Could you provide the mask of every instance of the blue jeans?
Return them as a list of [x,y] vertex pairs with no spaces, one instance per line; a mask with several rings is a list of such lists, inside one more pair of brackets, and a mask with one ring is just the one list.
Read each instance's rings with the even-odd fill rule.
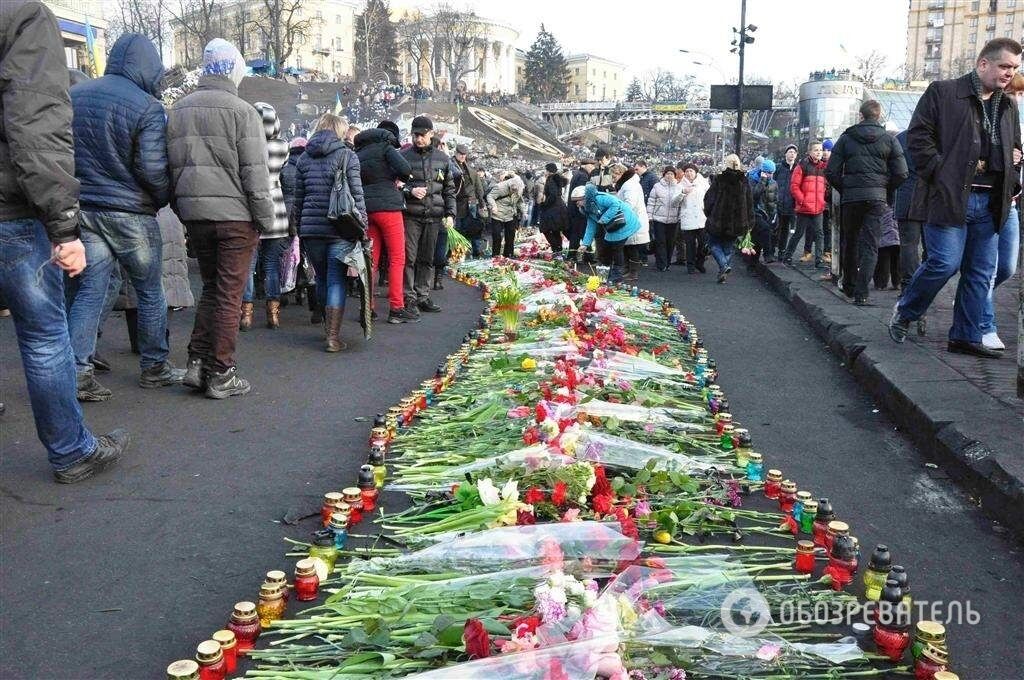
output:
[[1020,224],[1018,211],[1015,206],[1011,206],[1007,219],[998,234],[997,263],[986,298],[981,323],[981,334],[997,331],[994,316],[994,292],[996,287],[1014,275],[1019,255],[1020,243]]
[[734,239],[721,239],[712,235],[708,235],[709,249],[719,268],[719,272],[724,272],[730,265],[731,258],[734,250]]
[[263,258],[264,278],[264,292],[267,300],[278,300],[280,296],[280,265],[282,257],[291,242],[291,238],[287,237],[261,239],[258,246],[254,251],[249,275],[242,299],[243,302],[252,302],[254,297],[254,277],[259,259]]
[[169,353],[167,338],[167,308],[161,281],[162,263],[162,238],[155,216],[109,211],[83,211],[81,215],[82,239],[86,251],[87,267],[81,275],[79,289],[69,310],[68,321],[78,374],[92,371],[91,356],[95,353],[96,340],[113,268],[119,263],[123,266],[136,292],[138,303],[138,334],[141,368],[145,369],[165,362]]
[[322,309],[328,307],[343,307],[346,301],[347,287],[346,275],[348,266],[341,260],[356,246],[354,242],[344,240],[332,241],[321,239],[306,239],[304,243],[305,251],[315,271],[317,282],[316,287],[318,300]]
[[902,320],[915,321],[923,316],[936,296],[950,278],[959,270],[960,276],[955,298],[953,322],[948,339],[979,343],[983,334],[981,323],[993,275],[996,268],[998,241],[989,207],[989,194],[982,192],[971,192],[964,225],[941,225],[925,224],[923,233],[928,258],[920,265],[897,303],[897,314]]
[[46,448],[51,465],[57,470],[63,469],[95,451],[98,443],[84,423],[83,415],[76,397],[77,387],[74,355],[72,351],[64,305],[62,272],[56,265],[49,263],[52,247],[42,224],[32,218],[0,222],[0,294],[13,317],[38,437]]

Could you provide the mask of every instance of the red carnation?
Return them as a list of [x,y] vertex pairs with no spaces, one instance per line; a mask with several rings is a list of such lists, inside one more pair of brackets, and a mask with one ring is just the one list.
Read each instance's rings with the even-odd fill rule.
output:
[[595,495],[592,499],[592,507],[595,512],[602,515],[610,513],[613,506],[613,500],[611,496],[605,495]]
[[485,658],[490,655],[490,641],[489,636],[483,624],[479,619],[472,618],[467,620],[464,625],[463,640],[466,648],[466,652],[470,659],[476,659]]
[[541,423],[547,416],[547,410],[542,402],[538,402],[535,407],[535,419],[537,423]]
[[531,427],[524,431],[523,436],[523,440],[526,445],[530,445],[535,444],[540,441],[539,434],[536,428]]
[[538,486],[532,486],[524,493],[524,503],[532,505],[545,501],[545,494]]
[[555,484],[551,497],[552,503],[559,507],[564,506],[566,500],[567,486],[565,482],[560,481]]
[[602,495],[609,496],[615,496],[610,482],[607,480],[603,466],[599,465],[595,465],[594,468],[596,479],[595,483],[591,490],[591,495],[596,496]]
[[624,508],[618,508],[615,513],[618,521],[620,524],[622,534],[635,540],[639,540],[639,532],[635,522]]
[[517,512],[517,520],[516,524],[520,526],[532,525],[536,524],[536,519],[534,513],[520,509]]
[[799,525],[796,521],[791,515],[787,514],[784,519],[784,521],[780,524],[779,529],[786,529],[791,532],[794,536],[797,535],[799,529]]
[[541,623],[541,617],[534,615],[529,616],[525,616],[514,619],[512,627],[514,631],[518,631],[521,626],[525,626],[525,632],[529,634],[534,634]]

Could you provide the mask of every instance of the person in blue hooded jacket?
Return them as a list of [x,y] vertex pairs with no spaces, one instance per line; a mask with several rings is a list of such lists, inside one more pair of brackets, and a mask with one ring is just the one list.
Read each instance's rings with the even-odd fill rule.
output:
[[157,48],[142,34],[124,33],[112,47],[103,77],[81,83],[70,89],[73,111],[72,129],[75,148],[75,174],[81,185],[81,227],[88,265],[69,309],[68,321],[78,376],[78,399],[84,401],[105,401],[112,393],[94,379],[91,358],[95,352],[97,332],[112,270],[118,264],[124,267],[138,298],[138,337],[141,371],[139,385],[146,388],[161,387],[183,382],[184,370],[174,368],[168,360],[167,306],[161,280],[163,241],[155,213],[170,201],[171,188],[166,139],[166,116],[158,98],[164,69]]
[[642,228],[639,219],[630,206],[612,194],[599,192],[596,185],[589,183],[573,190],[570,200],[574,202],[587,220],[587,226],[580,245],[588,250],[594,241],[599,225],[604,229],[604,240],[611,256],[611,266],[608,279],[610,283],[619,283],[623,279],[627,250],[633,251],[629,254],[632,259],[638,259],[637,245],[626,246],[625,241]]

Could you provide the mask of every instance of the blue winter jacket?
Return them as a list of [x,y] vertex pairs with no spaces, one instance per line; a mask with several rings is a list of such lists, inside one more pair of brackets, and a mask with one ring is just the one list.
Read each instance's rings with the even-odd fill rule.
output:
[[620,212],[626,216],[626,225],[612,232],[606,232],[603,237],[606,242],[613,243],[624,241],[638,231],[641,227],[639,219],[631,207],[612,194],[597,191],[596,184],[587,184],[585,191],[585,198],[583,208],[583,212],[587,219],[587,226],[582,241],[582,245],[590,247],[595,237],[598,224],[605,225],[612,221]]
[[296,163],[296,169],[293,212],[298,216],[297,223],[300,237],[339,240],[338,232],[326,217],[330,204],[330,196],[336,171],[340,168],[343,156],[347,156],[347,175],[350,191],[366,225],[367,217],[358,156],[341,141],[334,132],[329,130],[320,130],[309,139],[305,151]]
[[75,150],[75,174],[81,185],[80,202],[83,209],[116,211],[152,215],[169,202],[171,189],[166,140],[166,119],[163,106],[157,98],[164,69],[159,53],[151,41],[141,34],[129,33],[121,36],[110,51],[104,77],[78,84],[70,90],[73,109],[72,127]]
[[[907,220],[918,176],[912,154],[904,152],[904,157],[906,161],[908,172],[907,179],[895,190],[894,209],[894,215],[897,220]],[[903,130],[895,137],[905,152],[907,148],[907,131]]]

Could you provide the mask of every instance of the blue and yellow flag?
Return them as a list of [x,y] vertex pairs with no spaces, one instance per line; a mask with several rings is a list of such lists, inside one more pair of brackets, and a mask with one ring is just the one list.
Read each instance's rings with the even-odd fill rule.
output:
[[103,75],[105,70],[105,56],[96,43],[95,32],[90,23],[88,16],[85,19],[86,47],[89,60],[94,72],[94,77],[98,77]]

